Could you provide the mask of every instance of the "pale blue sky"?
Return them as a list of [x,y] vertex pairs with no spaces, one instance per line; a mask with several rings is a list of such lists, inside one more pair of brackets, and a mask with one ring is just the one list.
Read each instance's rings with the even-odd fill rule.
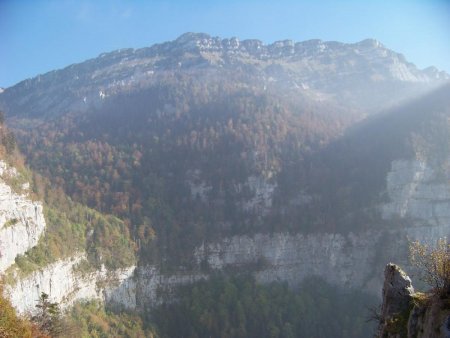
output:
[[103,52],[129,47],[139,48],[173,39],[185,32],[204,32],[214,36],[248,38],[257,38],[268,44],[276,40],[291,39],[299,41],[315,38],[348,42],[354,42],[369,38],[376,38],[389,48],[404,54],[409,60],[421,68],[433,65],[450,73],[450,0],[384,0],[376,1],[350,0],[330,1],[280,0],[276,1],[236,0],[219,1],[209,0],[174,1],[90,0],[0,0],[0,86],[7,87],[27,78],[94,57]]

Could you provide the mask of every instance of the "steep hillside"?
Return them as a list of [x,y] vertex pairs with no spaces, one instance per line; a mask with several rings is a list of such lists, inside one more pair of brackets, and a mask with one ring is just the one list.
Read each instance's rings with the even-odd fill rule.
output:
[[[322,185],[324,171],[336,172],[329,163],[317,163],[315,156],[331,159],[323,148],[341,136],[345,130],[363,117],[439,86],[448,78],[447,74],[431,70],[421,71],[397,54],[371,39],[355,44],[314,41],[296,43],[285,41],[266,46],[258,41],[223,40],[202,34],[186,34],[174,41],[138,50],[122,50],[102,55],[98,58],[22,82],[0,94],[0,104],[6,112],[30,165],[60,187],[75,200],[101,211],[117,215],[128,224],[145,260],[162,263],[166,261],[192,263],[189,252],[204,241],[239,234],[278,231],[338,231],[355,229],[355,223],[367,222],[367,214],[358,212],[355,220],[347,221],[348,214],[360,209],[368,202],[355,191],[345,198],[327,191],[337,191],[344,186],[337,177]],[[352,149],[329,151],[345,157]],[[382,190],[384,176],[379,175],[376,189]],[[354,209],[334,205],[345,203],[352,205],[357,202]],[[320,203],[302,203],[313,199],[320,195]],[[336,161],[346,167],[350,162],[343,158]],[[344,167],[341,171],[344,176],[351,172]],[[310,181],[320,183],[310,188]],[[365,189],[359,182],[356,189]],[[300,205],[306,204],[307,212]]]
[[122,221],[112,216],[107,216],[73,202],[60,191],[51,190],[45,179],[32,173],[24,166],[22,157],[15,148],[12,135],[3,123],[0,126],[0,275],[3,290],[19,313],[33,312],[42,291],[48,293],[50,301],[57,302],[64,308],[79,299],[97,298],[103,300],[108,298],[107,294],[113,293],[122,280],[127,278],[133,273],[135,260],[134,246],[130,239],[128,230]]

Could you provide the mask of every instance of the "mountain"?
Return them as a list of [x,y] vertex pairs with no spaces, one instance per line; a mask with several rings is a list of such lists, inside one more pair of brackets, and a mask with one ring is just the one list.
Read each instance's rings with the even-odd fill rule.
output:
[[2,96],[2,107],[13,115],[58,115],[72,111],[85,110],[115,95],[153,86],[174,74],[184,74],[194,76],[199,80],[217,82],[231,76],[230,81],[243,82],[260,90],[274,90],[285,96],[291,95],[311,97],[317,100],[334,102],[377,110],[419,92],[425,88],[449,80],[449,75],[432,67],[420,71],[403,56],[388,49],[376,40],[369,39],[353,44],[315,40],[294,43],[290,40],[278,41],[266,46],[259,40],[222,39],[204,34],[186,33],[174,41],[139,49],[123,49],[103,54],[96,58],[23,81],[13,87],[7,88]]
[[[96,267],[119,260],[115,252],[134,250],[137,267],[122,278],[108,302],[119,308],[144,313],[149,306],[155,307],[174,295],[180,285],[193,284],[221,273],[237,274],[248,270],[258,284],[284,280],[293,290],[312,276],[321,278],[338,290],[360,290],[375,295],[382,284],[381,271],[390,259],[407,266],[408,238],[430,242],[450,231],[448,168],[450,87],[448,74],[432,68],[421,70],[373,39],[351,44],[315,40],[296,43],[284,41],[266,45],[256,40],[221,39],[202,34],[188,33],[173,41],[137,50],[121,50],[22,82],[0,93],[0,102],[28,164],[71,201],[120,218],[100,233],[109,234],[121,244],[119,249],[111,247],[116,240],[85,236],[96,241],[82,244]],[[128,259],[110,269],[132,267]],[[223,283],[241,285],[232,280]],[[126,236],[121,239],[117,229]]]

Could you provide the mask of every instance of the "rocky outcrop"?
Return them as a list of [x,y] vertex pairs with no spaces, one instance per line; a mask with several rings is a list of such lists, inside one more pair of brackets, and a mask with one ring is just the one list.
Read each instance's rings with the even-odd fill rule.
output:
[[[48,294],[50,301],[58,303],[63,309],[72,305],[75,301],[83,299],[98,299],[104,301],[114,300],[119,297],[115,294],[121,292],[121,285],[124,280],[130,279],[134,271],[134,267],[112,271],[103,268],[96,271],[89,271],[85,272],[81,271],[80,263],[86,259],[82,253],[73,257],[56,262],[36,271],[25,277],[15,276],[15,283],[6,286],[5,291],[9,297],[12,304],[20,314],[29,313],[34,311],[37,302],[42,292]],[[120,297],[122,304],[128,304],[125,297]]]
[[[27,250],[36,245],[46,226],[43,214],[43,208],[40,202],[33,201],[25,194],[21,194],[14,192],[8,184],[4,181],[3,177],[14,178],[18,175],[16,170],[8,166],[4,161],[0,161],[0,201],[0,273],[4,272],[9,266],[13,264],[17,255],[25,253]],[[24,188],[29,187],[25,184]]]
[[160,304],[164,300],[170,299],[175,289],[182,285],[190,284],[202,278],[207,278],[207,275],[198,271],[180,271],[170,274],[163,274],[155,267],[140,268],[136,273],[138,291],[137,296],[138,300],[137,305],[141,309],[147,306],[152,306]]
[[409,277],[396,265],[392,264],[387,264],[385,271],[385,278],[383,290],[383,300],[380,318],[379,330],[377,336],[381,338],[445,338],[450,337],[450,310],[448,307],[449,300],[448,295],[440,294],[436,292],[422,293],[415,293]]
[[382,294],[383,302],[381,314],[384,319],[407,310],[412,300],[412,295],[414,292],[414,288],[412,287],[411,280],[400,267],[391,263],[385,267],[383,291]]
[[385,268],[383,289],[382,294],[383,303],[382,304],[378,337],[403,337],[407,331],[407,320],[412,309],[414,289],[411,283],[411,279],[397,265],[390,263]]
[[162,273],[157,266],[142,266],[135,269],[133,276],[123,280],[116,288],[105,290],[106,300],[109,307],[122,310],[122,309],[135,311],[136,310],[144,311],[147,309],[158,305],[165,301],[172,301],[173,299],[175,290],[182,285],[191,284],[198,280],[208,278],[208,275],[199,271],[180,271],[172,273]]

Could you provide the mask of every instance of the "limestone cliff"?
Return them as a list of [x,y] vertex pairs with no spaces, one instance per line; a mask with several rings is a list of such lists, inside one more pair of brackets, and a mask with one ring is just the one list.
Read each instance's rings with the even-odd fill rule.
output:
[[[140,266],[136,270],[132,267],[115,271],[100,270],[83,273],[78,266],[85,258],[84,253],[80,253],[71,258],[59,261],[34,272],[26,277],[15,276],[16,282],[6,288],[13,304],[21,312],[31,311],[40,292],[47,292],[52,300],[68,306],[78,299],[95,298],[105,300],[112,306],[141,310],[148,306],[157,304],[172,293],[177,286],[208,277],[208,271],[234,269],[252,271],[259,282],[266,283],[279,280],[286,281],[292,286],[298,285],[306,277],[316,275],[338,286],[363,289],[375,294],[382,284],[381,271],[386,261],[396,260],[407,266],[407,250],[408,240],[431,241],[447,235],[450,231],[450,224],[446,215],[438,210],[450,209],[447,197],[449,188],[445,182],[438,182],[436,169],[426,161],[412,160],[397,160],[392,163],[392,170],[388,173],[386,181],[386,193],[390,198],[379,207],[384,219],[402,218],[411,220],[411,226],[402,228],[382,228],[345,234],[335,233],[292,234],[285,232],[235,236],[212,242],[205,242],[193,250],[193,267],[189,269],[183,268],[176,272],[162,273],[158,266]],[[3,212],[2,245],[2,272],[14,262],[15,257],[35,245],[45,229],[45,221],[42,214],[42,205],[14,192],[3,180],[0,186],[0,208]],[[271,194],[266,193],[264,205],[270,204]],[[6,225],[10,219],[18,219],[14,224]],[[4,166],[3,173],[13,170]]]
[[84,272],[80,271],[79,264],[85,259],[84,255],[76,255],[76,256],[56,262],[34,272],[22,279],[19,275],[15,276],[15,282],[6,286],[6,293],[8,294],[12,304],[19,313],[33,312],[36,302],[42,292],[48,293],[50,301],[58,303],[63,309],[71,305],[76,301],[82,299],[98,299],[102,301],[109,300],[119,288],[123,280],[130,278],[134,270],[134,267],[112,271],[109,271],[104,268],[97,271]]
[[193,253],[194,265],[189,269],[183,268],[173,273],[162,273],[157,265],[140,266],[132,277],[122,283],[121,287],[111,299],[117,305],[133,309],[139,309],[160,303],[164,297],[170,296],[173,289],[182,284],[190,283],[200,278],[207,278],[208,272],[233,269],[239,271],[251,271],[259,282],[286,281],[293,287],[298,286],[307,276],[319,276],[331,283],[341,287],[362,289],[377,296],[383,284],[382,273],[385,263],[394,260],[409,268],[408,255],[408,241],[432,242],[450,234],[450,225],[445,214],[434,212],[438,209],[450,208],[449,200],[444,197],[448,194],[449,186],[443,182],[439,182],[436,168],[426,161],[412,160],[395,160],[387,176],[385,194],[389,197],[379,208],[383,218],[387,222],[394,219],[403,219],[409,222],[409,227],[395,227],[389,228],[381,226],[368,231],[351,232],[347,234],[339,233],[325,233],[295,234],[284,232],[235,236],[226,238],[213,242],[206,242],[194,249]]
[[427,161],[422,159],[417,159],[413,160],[397,160],[392,163],[392,169],[387,176],[387,192],[389,196],[389,202],[382,206],[383,218],[388,219],[394,217],[408,218],[417,223],[427,223],[431,225],[440,225],[445,226],[450,224],[450,186],[445,179],[439,179],[440,173],[437,168]]
[[[45,222],[43,214],[43,208],[40,202],[33,201],[25,194],[16,193],[5,181],[5,179],[14,179],[18,174],[16,170],[0,160],[0,259],[0,272],[5,271],[9,266],[13,264],[17,255],[25,253],[30,248],[37,244],[40,237],[45,229]],[[24,188],[29,187],[25,184]]]
[[[73,256],[39,268],[35,271],[25,275],[18,269],[9,269],[8,276],[4,289],[12,304],[20,314],[32,312],[41,293],[48,293],[50,301],[59,303],[63,309],[80,299],[99,299],[107,302],[110,298],[117,298],[114,293],[119,292],[122,281],[130,278],[134,271],[134,266],[110,271],[103,266],[100,270],[83,272],[82,263],[86,261],[86,253],[80,252]],[[0,277],[15,263],[15,259],[37,245],[42,236],[45,236],[46,223],[43,212],[43,206],[41,202],[32,200],[29,193],[29,183],[25,182],[13,189],[12,184],[23,181],[23,177],[15,168],[0,159]],[[121,303],[125,302],[122,298]]]

